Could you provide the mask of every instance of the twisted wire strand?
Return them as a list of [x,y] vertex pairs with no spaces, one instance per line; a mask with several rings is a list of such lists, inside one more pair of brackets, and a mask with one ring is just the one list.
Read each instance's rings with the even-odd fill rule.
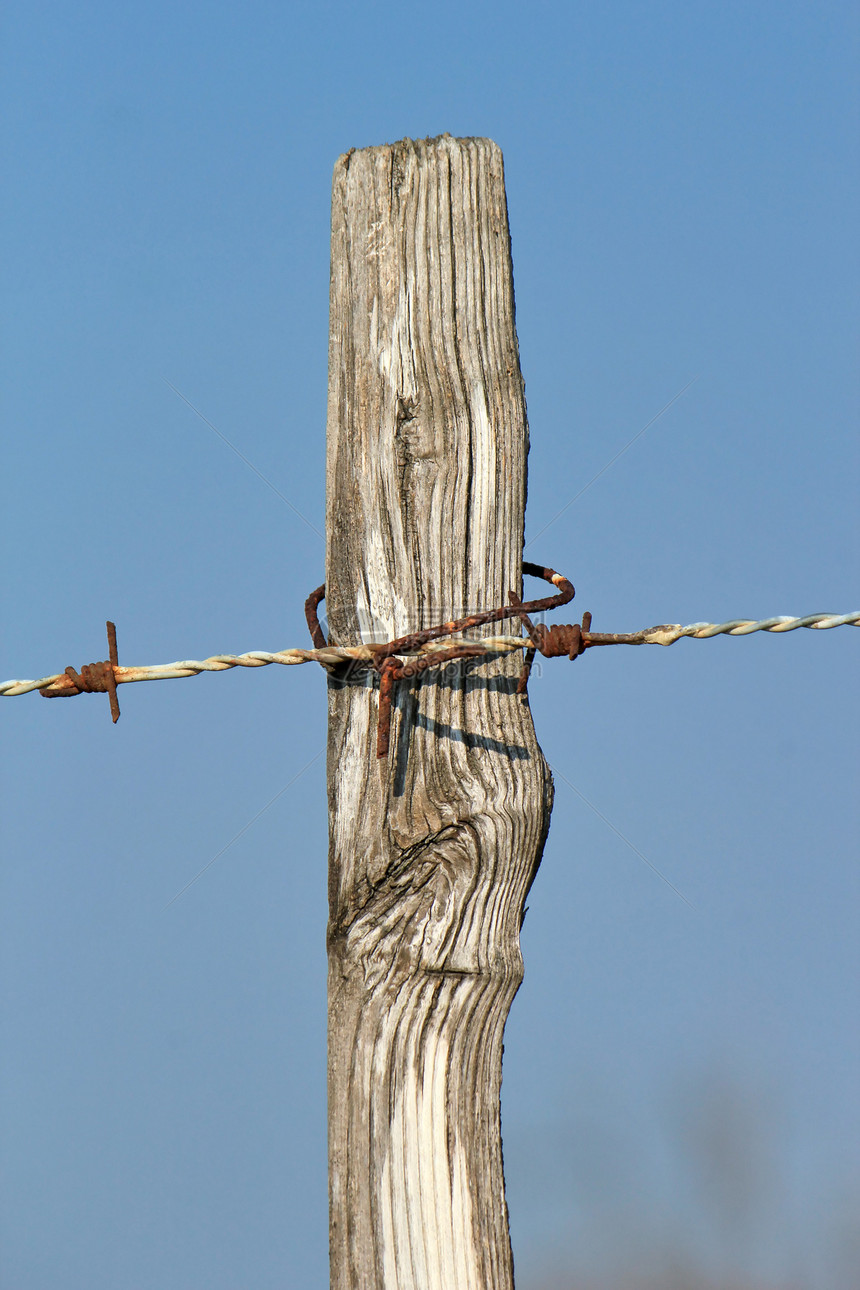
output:
[[[272,664],[293,665],[316,662],[330,668],[349,662],[371,666],[375,655],[372,646],[329,646],[323,649],[287,649],[275,652],[252,651],[241,654],[220,654],[201,660],[184,660],[162,665],[114,668],[116,684],[144,681],[175,679],[240,667],[258,667]],[[781,616],[758,620],[733,620],[719,624],[699,622],[688,625],[664,624],[627,634],[583,633],[583,640],[592,645],[623,644],[648,644],[671,645],[681,638],[708,639],[718,635],[744,636],[760,631],[780,633],[802,628],[822,630],[843,626],[860,626],[860,611],[841,615],[819,613],[801,617]],[[72,692],[66,672],[32,680],[10,680],[0,684],[0,697],[12,697],[34,691],[58,697]],[[507,635],[469,642],[482,655],[502,654],[529,647],[527,637]],[[436,640],[402,652],[414,656],[430,655],[450,649],[450,641]]]
[[718,635],[744,636],[760,631],[775,633],[789,632],[801,628],[818,630],[834,628],[840,626],[860,626],[860,610],[842,615],[822,613],[813,614],[802,617],[778,616],[759,620],[737,619],[718,624],[699,622],[684,626],[673,624],[666,624],[653,627],[631,634],[610,636],[598,633],[583,633],[584,638],[594,644],[653,644],[669,645],[684,637],[696,639],[709,639]]
[[757,621],[739,620],[717,625],[706,623],[696,623],[682,629],[681,635],[702,639],[706,639],[719,634],[746,635],[756,631],[781,632],[793,631],[798,628],[827,629],[845,625],[860,626],[860,613],[855,612],[843,615],[815,614],[799,618],[781,616]]

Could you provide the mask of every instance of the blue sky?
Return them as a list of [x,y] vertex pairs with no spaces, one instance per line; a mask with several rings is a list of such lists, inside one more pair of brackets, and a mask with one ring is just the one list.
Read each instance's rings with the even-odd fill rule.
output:
[[[505,154],[520,346],[532,430],[527,537],[538,532],[695,376],[697,382],[529,548],[528,556],[568,573],[597,629],[857,608],[858,19],[849,4],[471,4],[8,5],[4,33],[4,612],[0,678],[38,676],[104,657],[104,619],[117,621],[121,662],[142,663],[304,643],[303,598],[323,578],[323,543],[165,384],[171,381],[318,529],[323,525],[330,184],[334,159],[347,148],[443,132],[493,137]],[[758,1286],[847,1290],[857,1260],[858,1168],[857,635],[846,629],[619,650],[552,665],[531,686],[535,722],[557,784],[551,834],[522,935],[527,974],[507,1028],[503,1098],[506,1170],[518,1283],[523,1288]],[[4,701],[3,1112],[5,1148],[3,1282],[10,1290],[316,1287],[326,1284],[325,1037],[326,804],[324,799],[325,679],[313,669],[270,669],[121,689],[122,720],[112,728],[104,699]],[[582,799],[586,799],[694,904],[686,906]],[[251,827],[168,909],[169,900],[252,820]]]

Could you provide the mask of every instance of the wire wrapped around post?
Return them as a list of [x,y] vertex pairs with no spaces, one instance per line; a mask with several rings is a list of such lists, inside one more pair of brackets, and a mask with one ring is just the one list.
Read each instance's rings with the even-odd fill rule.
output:
[[[841,626],[860,626],[860,611],[841,615],[820,613],[799,617],[781,616],[758,620],[736,619],[721,623],[663,624],[631,633],[601,633],[591,631],[592,613],[585,613],[580,624],[534,624],[531,615],[558,608],[574,599],[575,589],[567,578],[547,567],[524,562],[522,573],[549,581],[557,589],[554,595],[524,602],[511,590],[508,604],[417,631],[384,643],[341,646],[328,642],[319,621],[319,607],[325,596],[325,585],[318,586],[305,601],[305,613],[313,649],[292,648],[276,652],[254,651],[145,667],[121,667],[118,662],[116,628],[112,621],[106,622],[110,659],[34,680],[11,680],[0,684],[0,697],[12,697],[37,690],[45,698],[72,697],[82,693],[108,693],[113,723],[120,717],[116,686],[126,683],[180,678],[241,667],[260,667],[272,664],[295,665],[314,661],[330,671],[342,671],[344,667],[368,669],[380,675],[380,685],[376,756],[385,759],[390,747],[391,713],[395,683],[457,659],[479,660],[522,649],[526,653],[516,692],[525,696],[531,665],[537,651],[547,658],[566,657],[573,661],[589,649],[609,645],[673,644],[682,638],[710,639],[719,635],[746,636],[761,631],[777,634],[804,628],[818,631]],[[519,618],[529,635],[443,641],[477,627],[511,618]]]

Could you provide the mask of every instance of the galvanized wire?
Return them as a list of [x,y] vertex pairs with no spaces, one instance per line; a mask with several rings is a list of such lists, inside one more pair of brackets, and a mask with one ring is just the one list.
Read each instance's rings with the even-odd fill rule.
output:
[[[241,654],[220,654],[201,660],[184,660],[162,665],[114,668],[116,684],[144,681],[174,679],[242,667],[260,667],[272,664],[291,665],[316,662],[328,667],[351,663],[361,666],[372,666],[374,655],[372,646],[329,646],[323,649],[287,649],[275,652],[253,651]],[[733,620],[719,624],[699,622],[688,625],[664,624],[628,634],[583,633],[583,640],[592,645],[623,644],[650,644],[671,645],[681,638],[708,639],[718,635],[745,636],[760,631],[780,633],[802,628],[822,630],[845,625],[860,626],[859,611],[842,615],[814,614],[799,618],[781,616],[758,620]],[[0,684],[0,697],[11,697],[39,690],[49,698],[77,692],[66,673],[59,673],[33,680],[11,680]],[[468,642],[482,655],[491,656],[529,647],[530,641],[524,636],[500,636]],[[436,640],[404,653],[415,655],[431,655],[450,648],[450,641]]]
[[744,636],[760,631],[775,633],[789,632],[801,628],[820,630],[846,625],[860,627],[860,611],[842,615],[819,613],[802,617],[780,616],[759,620],[732,620],[719,624],[700,622],[685,626],[670,624],[653,627],[636,633],[600,640],[600,633],[584,633],[585,638],[591,637],[592,643],[660,644],[669,645],[684,637],[696,639],[708,639],[718,635]]

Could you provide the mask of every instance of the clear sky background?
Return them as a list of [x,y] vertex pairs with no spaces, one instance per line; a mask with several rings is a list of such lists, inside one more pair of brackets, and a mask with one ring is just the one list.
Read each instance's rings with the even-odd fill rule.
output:
[[[323,528],[330,177],[346,148],[441,133],[491,136],[505,152],[520,344],[532,435],[527,536],[538,533],[695,376],[699,380],[527,550],[568,575],[599,629],[857,608],[858,16],[849,3],[679,3],[195,4],[30,3],[5,7],[3,629],[0,677],[36,677],[105,657],[104,619],[117,621],[121,662],[147,663],[304,643],[303,598],[323,578],[324,544],[166,385],[169,380],[318,528]],[[605,651],[548,666],[532,686],[532,708],[558,787],[550,837],[522,935],[527,974],[507,1028],[503,1096],[506,1179],[521,1290],[850,1289],[860,1262],[857,723],[857,631],[844,629]],[[6,1290],[300,1290],[327,1285],[325,1098],[325,680],[312,668],[245,671],[121,689],[122,720],[112,728],[106,698],[4,700],[2,1117],[5,1155],[0,1280]],[[694,906],[684,903],[613,830],[620,831]]]

